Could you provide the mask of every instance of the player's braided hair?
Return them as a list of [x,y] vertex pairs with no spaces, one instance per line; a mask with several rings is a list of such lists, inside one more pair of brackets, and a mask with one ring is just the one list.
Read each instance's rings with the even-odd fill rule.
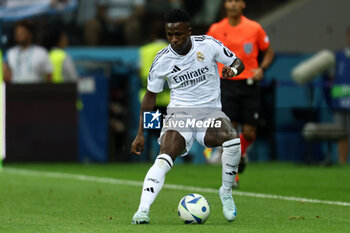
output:
[[190,18],[189,14],[185,11],[180,9],[176,9],[169,11],[165,16],[165,22],[168,23],[172,23],[181,22],[190,23]]

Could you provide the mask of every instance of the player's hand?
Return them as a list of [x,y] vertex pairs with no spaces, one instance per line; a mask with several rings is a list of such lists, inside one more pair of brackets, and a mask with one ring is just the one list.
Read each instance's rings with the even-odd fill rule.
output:
[[138,134],[134,140],[131,146],[131,153],[138,155],[142,154],[141,153],[144,149],[144,136]]
[[232,69],[230,67],[226,66],[224,66],[222,70],[222,77],[225,78],[230,78],[234,77],[234,73]]
[[263,78],[264,72],[262,68],[259,68],[251,70],[253,71],[254,75],[252,78],[253,80],[258,81],[262,80]]

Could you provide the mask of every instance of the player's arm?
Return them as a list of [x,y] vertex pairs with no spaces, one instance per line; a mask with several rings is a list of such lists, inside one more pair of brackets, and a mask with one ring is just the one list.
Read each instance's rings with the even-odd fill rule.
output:
[[236,58],[232,64],[228,67],[228,66],[223,67],[222,72],[222,77],[225,78],[231,78],[236,76],[243,72],[243,71],[245,68],[244,64],[241,59],[240,60],[237,56]]
[[153,110],[155,106],[157,93],[154,93],[148,90],[147,90],[144,96],[143,100],[141,104],[140,114],[139,121],[139,126],[137,134],[131,146],[131,152],[139,156],[144,149],[144,145],[143,126],[143,116],[145,111],[151,111]]
[[225,78],[231,78],[236,76],[240,74],[245,68],[245,67],[241,59],[239,58],[221,42],[209,36],[210,37],[206,37],[211,44],[210,47],[215,55],[216,53],[215,60],[215,61],[221,63],[225,65],[222,70],[222,77]]
[[262,61],[260,64],[259,68],[254,70],[255,74],[252,78],[255,80],[261,80],[263,77],[264,73],[266,70],[271,64],[274,58],[274,53],[273,49],[269,46],[266,50],[262,51],[263,55]]

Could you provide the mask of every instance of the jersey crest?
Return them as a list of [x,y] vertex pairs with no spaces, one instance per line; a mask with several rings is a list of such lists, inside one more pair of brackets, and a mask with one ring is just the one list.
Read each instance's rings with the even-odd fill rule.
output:
[[244,45],[244,49],[245,53],[249,55],[250,54],[252,53],[253,49],[253,44],[251,43],[245,43]]
[[199,51],[198,53],[197,51],[197,60],[201,62],[204,61],[205,57],[203,53]]

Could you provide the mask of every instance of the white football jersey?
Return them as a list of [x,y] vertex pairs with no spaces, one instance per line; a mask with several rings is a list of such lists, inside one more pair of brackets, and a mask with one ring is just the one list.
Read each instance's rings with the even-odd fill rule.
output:
[[159,51],[153,62],[148,79],[147,89],[152,92],[157,93],[162,92],[165,81],[166,79],[171,92],[170,102],[168,107],[179,107],[183,106],[202,107],[208,107],[221,108],[220,91],[220,79],[218,71],[217,62],[230,66],[236,58],[235,54],[232,52],[221,43],[210,36],[202,35],[204,36],[191,36],[192,46],[191,50],[185,55],[179,55],[169,46]]

